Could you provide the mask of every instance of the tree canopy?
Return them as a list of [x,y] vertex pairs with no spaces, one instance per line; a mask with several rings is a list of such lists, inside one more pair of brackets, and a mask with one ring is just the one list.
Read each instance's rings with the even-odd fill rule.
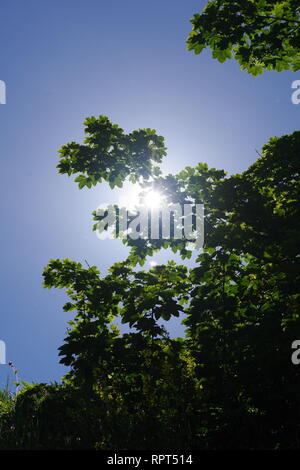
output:
[[[151,175],[152,181],[171,201],[200,200],[205,204],[205,245],[192,268],[171,262],[144,271],[135,267],[156,250],[172,247],[185,258],[188,251],[183,241],[169,239],[165,245],[162,241],[131,240],[129,258],[112,266],[106,276],[102,276],[97,267],[84,266],[68,259],[50,261],[43,274],[45,288],[65,288],[69,299],[62,309],[67,312],[74,311],[74,319],[70,322],[64,343],[60,348],[61,362],[71,368],[62,385],[41,384],[27,387],[17,398],[15,408],[2,419],[4,447],[18,437],[16,447],[45,448],[50,444],[59,448],[137,449],[182,448],[294,448],[299,439],[297,418],[299,373],[291,361],[291,345],[300,329],[299,310],[299,175],[300,131],[271,140],[263,147],[261,157],[243,173],[229,176],[223,171],[209,168],[204,164],[186,168],[176,175]],[[185,326],[185,338],[170,338],[167,323],[171,318],[180,316]],[[126,333],[121,333],[115,322],[118,317],[126,327]],[[43,438],[45,425],[48,429],[49,443]],[[55,435],[62,419],[65,427]],[[144,185],[150,184],[146,177]],[[64,403],[69,403],[65,412]]]
[[108,182],[111,187],[121,187],[127,177],[133,184],[141,178],[148,179],[151,174],[157,174],[158,168],[154,163],[160,163],[166,152],[163,137],[157,136],[155,130],[149,129],[138,129],[126,135],[123,129],[116,124],[111,123],[108,117],[100,115],[99,118],[91,117],[84,122],[86,137],[83,144],[72,142],[63,146],[60,151],[60,161],[57,167],[60,174],[66,174],[70,175],[79,173],[75,180],[81,190],[85,185],[90,188],[103,181]]
[[[76,176],[79,189],[106,182],[112,187],[122,187],[125,180],[158,190],[169,203],[203,203],[205,240],[203,251],[197,253],[195,264],[189,268],[183,262],[192,255],[186,240],[122,239],[129,248],[128,258],[113,265],[104,277],[97,267],[69,260],[51,260],[43,271],[44,287],[65,289],[69,298],[62,310],[75,313],[68,325],[67,335],[59,351],[61,362],[70,368],[62,383],[27,385],[13,401],[0,399],[0,448],[131,449],[277,449],[298,448],[300,435],[298,422],[300,369],[295,368],[291,360],[291,344],[300,334],[299,212],[300,192],[300,130],[280,137],[272,137],[263,147],[259,158],[241,174],[229,175],[204,163],[185,168],[177,174],[162,175],[159,165],[166,153],[163,137],[150,129],[140,129],[127,133],[103,115],[89,118],[84,123],[87,136],[83,144],[71,142],[60,149],[58,173]],[[220,62],[234,56],[247,71],[255,75],[263,70],[299,69],[298,5],[296,1],[277,2],[265,1],[221,2],[217,0],[209,3],[201,15],[195,15],[188,46],[197,53],[209,45]],[[172,262],[141,270],[147,257],[159,250],[169,248],[180,255],[183,265]],[[185,330],[185,337],[170,338],[168,323],[173,317],[181,317]],[[115,325],[118,318],[127,329],[123,332]],[[95,211],[93,218],[96,226],[100,218]]]
[[271,0],[243,0],[233,1],[215,0],[208,2],[203,11],[194,15],[191,21],[193,28],[187,40],[189,50],[193,50],[195,54],[199,54],[204,49],[208,47],[212,50],[212,57],[222,62],[232,58],[237,60],[242,69],[255,76],[262,73],[266,70],[291,70],[296,71],[300,69],[300,59],[299,55],[300,41],[300,9],[298,0],[277,1]]

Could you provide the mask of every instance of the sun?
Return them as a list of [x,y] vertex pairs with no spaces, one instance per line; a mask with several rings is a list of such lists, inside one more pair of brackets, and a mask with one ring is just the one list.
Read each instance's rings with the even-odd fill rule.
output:
[[163,196],[159,191],[152,189],[145,190],[141,185],[127,185],[125,184],[123,189],[119,197],[119,204],[121,207],[125,207],[129,210],[135,210],[142,207],[146,207],[149,209],[156,209],[162,206],[163,202]]
[[144,200],[144,204],[149,208],[156,208],[160,206],[162,202],[162,198],[160,193],[156,191],[152,190],[151,190],[145,195]]

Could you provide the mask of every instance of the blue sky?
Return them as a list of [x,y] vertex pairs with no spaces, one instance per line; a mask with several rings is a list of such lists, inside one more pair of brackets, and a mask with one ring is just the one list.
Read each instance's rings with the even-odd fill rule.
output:
[[[197,57],[186,50],[186,37],[191,28],[189,19],[205,5],[206,1],[182,0],[123,1],[77,0],[15,0],[1,5],[0,45],[0,79],[7,83],[7,103],[0,106],[1,192],[1,309],[0,338],[7,344],[7,360],[14,361],[25,381],[57,381],[66,371],[58,362],[57,350],[65,336],[66,322],[72,316],[61,312],[65,296],[62,292],[42,289],[42,270],[51,258],[65,258],[96,265],[104,273],[111,264],[126,257],[127,251],[118,241],[99,241],[91,230],[91,212],[101,203],[115,201],[117,196],[105,185],[80,191],[70,178],[56,174],[57,150],[70,140],[80,141],[83,136],[83,121],[87,116],[104,114],[127,131],[150,126],[166,138],[168,153],[163,165],[163,171],[172,173],[201,161],[233,173],[242,171],[258,158],[256,152],[271,136],[289,133],[299,128],[300,107],[291,103],[291,82],[300,78],[300,73],[267,73],[258,78],[249,77],[233,60],[222,65],[212,59],[209,50]],[[6,380],[8,368],[0,364],[0,383]]]

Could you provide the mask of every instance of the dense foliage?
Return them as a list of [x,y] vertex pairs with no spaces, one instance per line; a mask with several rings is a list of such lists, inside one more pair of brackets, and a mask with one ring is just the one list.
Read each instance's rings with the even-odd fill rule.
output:
[[61,148],[60,153],[60,161],[58,165],[59,173],[69,175],[79,173],[75,180],[81,190],[85,186],[90,188],[103,180],[108,182],[112,188],[121,186],[126,176],[134,184],[140,177],[147,179],[153,174],[159,174],[159,167],[155,166],[153,162],[160,163],[166,152],[163,137],[157,136],[155,130],[149,129],[139,129],[127,135],[117,124],[112,124],[108,118],[101,115],[98,119],[91,117],[85,120],[85,132],[87,136],[82,144],[71,142]]
[[188,49],[198,54],[208,46],[212,51],[213,57],[222,62],[233,57],[237,60],[241,67],[253,75],[261,74],[265,70],[275,70],[279,71],[291,69],[295,71],[300,69],[299,49],[300,45],[300,8],[298,0],[242,0],[234,1],[215,0],[208,2],[201,14],[195,14],[192,20],[193,29],[188,38]]
[[[205,244],[192,269],[172,262],[145,270],[140,269],[146,258],[159,250],[170,248],[184,259],[191,256],[190,246],[183,240],[122,240],[130,249],[129,258],[112,266],[106,276],[102,276],[98,269],[69,260],[51,260],[43,272],[45,288],[65,288],[70,300],[64,305],[64,312],[74,311],[64,343],[60,348],[61,362],[71,369],[61,383],[28,385],[13,399],[0,394],[0,448],[33,449],[57,448],[70,449],[167,449],[298,448],[300,436],[298,420],[300,369],[291,363],[291,343],[300,337],[299,211],[300,193],[300,132],[273,138],[263,147],[261,157],[243,173],[229,176],[222,170],[212,169],[200,162],[195,168],[187,167],[176,175],[163,176],[157,166],[166,152],[163,138],[150,129],[138,130],[128,134],[104,116],[88,118],[85,124],[88,135],[83,145],[73,142],[61,148],[58,172],[76,176],[80,188],[107,181],[113,187],[121,187],[126,179],[158,190],[169,203],[197,202],[205,205]],[[298,67],[294,48],[299,48],[295,23],[297,8],[296,2],[217,2],[208,2],[205,13],[194,18],[195,31],[190,37],[190,46],[198,52],[207,45],[214,49],[217,58],[229,57],[232,47],[241,64],[253,74],[261,69]],[[184,338],[170,339],[166,321],[181,316],[186,334]],[[126,333],[121,333],[115,323],[117,318],[126,326]],[[94,212],[95,226],[100,218]],[[214,36],[217,29],[221,40]]]
[[[52,260],[44,270],[44,287],[65,288],[70,299],[63,310],[75,312],[74,320],[69,323],[68,335],[60,349],[61,362],[71,368],[62,385],[40,384],[26,387],[13,401],[2,402],[1,446],[19,448],[174,448],[283,448],[296,447],[299,439],[299,428],[297,419],[299,371],[291,362],[291,343],[300,334],[299,311],[299,248],[297,243],[299,227],[299,175],[300,131],[291,135],[272,139],[264,146],[261,157],[244,173],[227,177],[223,171],[210,170],[203,164],[184,170],[177,175],[155,178],[155,184],[175,202],[180,187],[180,197],[205,201],[205,250],[199,254],[194,268],[177,265],[173,262],[144,271],[135,269],[135,264],[154,250],[171,246],[178,248],[176,240],[160,246],[144,240],[131,241],[131,254],[127,260],[112,266],[108,275],[102,277],[96,267],[86,267],[69,260]],[[183,315],[186,332],[186,338],[171,339],[161,321]],[[128,327],[128,333],[121,334],[114,321],[118,316]]]

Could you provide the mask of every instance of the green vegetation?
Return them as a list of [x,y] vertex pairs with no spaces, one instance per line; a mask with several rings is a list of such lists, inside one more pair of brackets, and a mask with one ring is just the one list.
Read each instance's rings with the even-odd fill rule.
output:
[[[261,157],[243,173],[229,176],[200,162],[195,168],[187,167],[176,175],[162,176],[158,166],[166,152],[163,138],[150,129],[138,130],[128,135],[104,116],[89,118],[85,123],[88,136],[83,145],[74,142],[63,146],[60,155],[59,172],[75,176],[80,188],[107,181],[113,187],[121,187],[128,177],[133,184],[139,180],[147,188],[150,183],[172,203],[192,201],[205,204],[205,246],[192,269],[172,262],[145,270],[136,270],[137,266],[158,250],[170,248],[184,259],[192,255],[185,240],[123,240],[130,248],[129,258],[112,266],[107,276],[102,276],[96,267],[85,267],[71,260],[51,260],[43,272],[45,288],[65,288],[70,300],[64,305],[64,312],[75,311],[64,342],[60,349],[61,362],[71,368],[61,384],[44,384],[28,385],[12,400],[0,394],[0,448],[27,449],[242,449],[277,449],[298,448],[300,435],[297,412],[300,405],[298,389],[300,370],[291,363],[291,344],[300,334],[299,254],[300,194],[299,172],[300,132],[273,138],[263,147]],[[243,67],[254,74],[266,69],[298,68],[299,32],[295,25],[297,11],[296,2],[219,2],[209,2],[204,13],[194,19],[195,32],[190,36],[189,45],[198,53],[208,44],[219,59],[229,57],[231,49]],[[187,335],[183,338],[171,339],[161,322],[183,315]],[[119,316],[129,332],[121,334],[114,322]],[[220,41],[216,37],[215,30],[221,33]]]
[[212,51],[213,57],[224,63],[228,59],[235,58],[243,69],[255,76],[262,73],[266,70],[275,70],[279,71],[292,69],[294,71],[300,70],[300,59],[299,55],[300,41],[300,9],[298,0],[277,1],[271,0],[243,0],[233,1],[216,0],[208,2],[202,13],[194,15],[192,20],[193,29],[188,38],[188,49],[198,54],[208,46]]

